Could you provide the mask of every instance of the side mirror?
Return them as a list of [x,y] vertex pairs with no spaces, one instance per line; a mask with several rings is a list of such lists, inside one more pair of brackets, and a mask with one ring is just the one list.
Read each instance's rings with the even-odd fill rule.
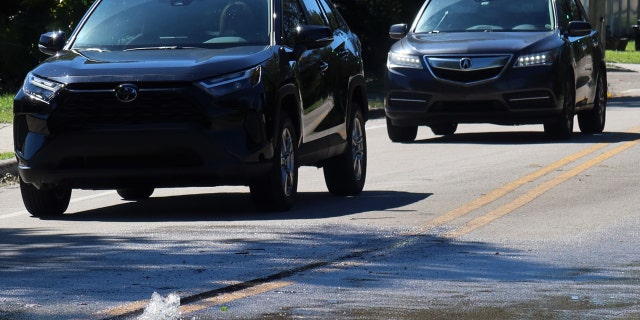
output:
[[306,50],[310,49],[314,49],[324,47],[330,45],[334,39],[332,30],[328,26],[310,25],[304,25],[299,27],[296,37],[296,46],[304,47]]
[[66,33],[62,31],[56,31],[52,32],[48,32],[41,35],[39,40],[38,47],[41,52],[48,55],[54,55],[63,48],[67,40]]
[[395,24],[390,27],[389,34],[389,38],[397,40],[401,39],[407,35],[408,31],[408,25],[403,23],[404,24]]
[[592,27],[590,23],[589,22],[581,21],[570,21],[568,25],[568,35],[573,37],[577,37],[589,35],[592,31]]

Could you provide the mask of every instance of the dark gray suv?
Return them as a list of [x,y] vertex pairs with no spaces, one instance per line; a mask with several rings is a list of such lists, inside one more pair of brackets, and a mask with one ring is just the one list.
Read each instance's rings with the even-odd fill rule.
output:
[[543,124],[545,133],[556,139],[566,139],[571,136],[576,114],[582,133],[601,133],[605,127],[607,90],[606,66],[601,35],[592,27],[579,0],[427,0],[412,26],[397,24],[390,27],[390,37],[398,40],[389,51],[385,87],[385,106],[388,134],[392,141],[403,142],[414,141],[419,125],[429,126],[436,135],[454,135],[459,123],[491,123],[505,125],[530,124]]
[[72,35],[56,32],[44,34],[39,41],[40,50],[52,56],[29,73],[14,102],[14,143],[19,165],[20,185],[25,206],[33,216],[57,216],[67,209],[72,188],[115,189],[126,200],[146,199],[159,187],[230,185],[249,185],[252,198],[260,209],[287,210],[292,206],[297,191],[299,166],[323,167],[328,190],[335,195],[357,195],[365,184],[367,161],[365,125],[368,116],[367,99],[359,41],[330,2],[324,0],[96,0]]

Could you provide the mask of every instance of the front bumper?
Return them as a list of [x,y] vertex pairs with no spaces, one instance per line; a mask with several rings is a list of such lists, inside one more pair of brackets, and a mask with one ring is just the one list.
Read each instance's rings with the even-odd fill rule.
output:
[[553,67],[548,66],[510,69],[501,74],[498,78],[480,83],[468,84],[437,79],[427,70],[396,68],[387,71],[385,82],[385,113],[394,125],[406,126],[415,125],[432,125],[442,123],[490,123],[507,125],[543,123],[555,119],[562,112],[562,80]]
[[[142,186],[165,187],[229,185],[247,185],[255,178],[263,176],[271,166],[273,154],[271,139],[267,135],[266,118],[264,114],[264,95],[243,93],[241,99],[226,98],[217,100],[193,87],[169,90],[176,100],[182,104],[157,107],[156,100],[149,96],[152,107],[130,105],[129,114],[121,110],[116,112],[104,110],[112,103],[82,97],[82,112],[76,114],[63,109],[77,99],[71,96],[61,97],[56,104],[48,105],[19,92],[14,102],[14,140],[20,177],[27,183],[40,184],[64,184],[73,188],[106,189]],[[160,115],[161,110],[184,107],[187,103],[192,111]]]

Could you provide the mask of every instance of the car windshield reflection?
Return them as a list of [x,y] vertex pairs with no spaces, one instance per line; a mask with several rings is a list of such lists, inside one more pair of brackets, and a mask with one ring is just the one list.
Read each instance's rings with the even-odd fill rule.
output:
[[270,0],[225,1],[213,0],[193,0],[187,1],[165,0],[134,0],[125,2],[105,1],[91,14],[75,37],[71,48],[76,50],[99,51],[140,50],[169,50],[193,48],[215,48],[254,45],[269,45],[271,25],[270,18]]
[[533,0],[525,2],[506,0],[434,0],[429,3],[417,24],[415,33],[469,32],[535,32],[553,30],[554,26],[553,4],[547,0]]

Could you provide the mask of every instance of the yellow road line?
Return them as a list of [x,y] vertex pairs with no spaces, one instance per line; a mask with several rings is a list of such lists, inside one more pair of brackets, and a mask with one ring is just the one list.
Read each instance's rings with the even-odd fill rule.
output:
[[[551,172],[578,160],[599,150],[611,145],[611,143],[598,143],[577,153],[568,156],[560,160],[521,178],[506,184],[462,206],[452,210],[427,222],[421,230],[416,233],[420,234],[425,233],[434,228],[438,227],[464,216],[473,211],[481,208],[495,201],[525,184],[532,182],[546,175]],[[629,148],[638,143],[638,140],[634,140],[623,145],[621,152]],[[627,133],[640,133],[640,126],[627,131]],[[605,159],[599,161],[601,162],[620,152],[616,152]]]
[[180,311],[182,315],[191,313],[216,306],[218,306],[237,300],[261,294],[267,292],[276,290],[293,284],[293,282],[284,282],[269,282],[246,288],[246,289],[219,295],[211,298],[205,299],[200,302],[186,305],[180,307]]
[[525,184],[536,180],[566,165],[606,147],[610,143],[600,143],[579,152],[566,157],[560,160],[512,182],[506,184],[472,201],[467,204],[452,210],[428,222],[420,233],[424,233],[430,229],[446,224],[471,212],[487,205],[495,201]]
[[145,308],[145,307],[149,302],[149,300],[141,300],[132,302],[116,307],[112,309],[100,311],[95,314],[99,315],[119,316],[131,313]]
[[574,177],[583,172],[628,149],[640,143],[640,140],[635,140],[623,144],[588,161],[550,180],[539,185],[507,204],[475,219],[469,222],[457,230],[444,236],[451,237],[457,237],[469,233],[494,221],[510,213],[528,203],[555,187],[569,179]]
[[[200,300],[200,301],[180,306],[180,312],[183,315],[220,305],[233,301],[253,296],[285,287],[293,284],[293,282],[275,281],[277,282],[269,282],[253,285],[241,290],[221,294],[213,297]],[[139,300],[116,307],[112,309],[102,311],[95,313],[98,315],[105,315],[115,317],[121,316],[137,312],[144,309],[148,304],[150,300]]]

